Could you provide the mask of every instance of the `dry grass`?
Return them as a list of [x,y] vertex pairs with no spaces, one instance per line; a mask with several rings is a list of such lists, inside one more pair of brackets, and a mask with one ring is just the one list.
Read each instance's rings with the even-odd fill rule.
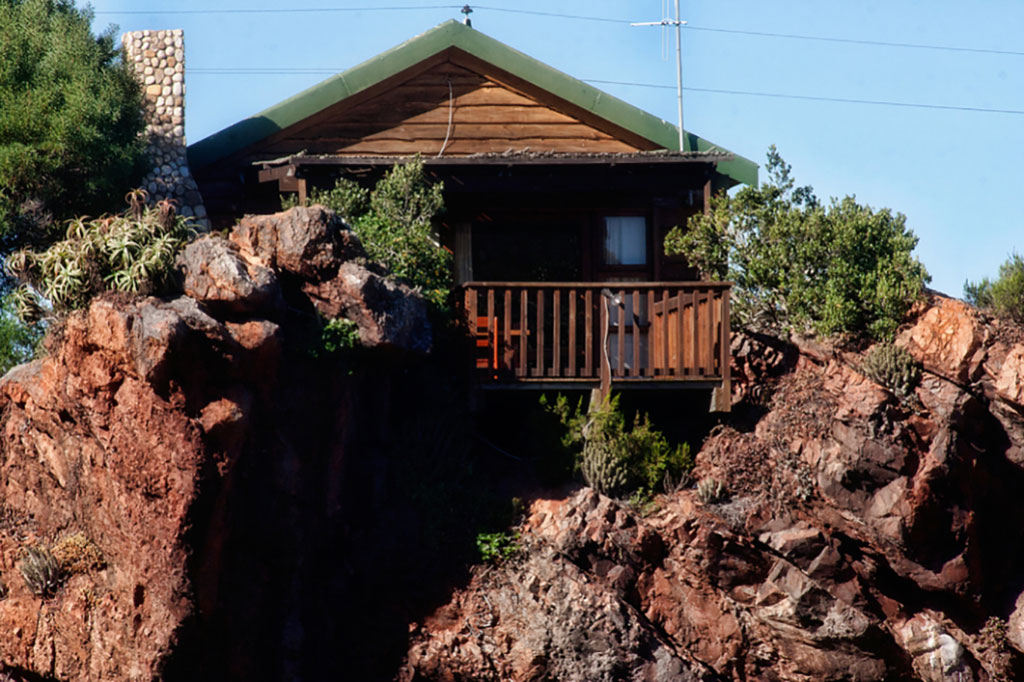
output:
[[105,567],[106,563],[102,553],[96,545],[82,533],[80,532],[63,537],[52,547],[52,554],[66,574],[78,574],[101,569]]

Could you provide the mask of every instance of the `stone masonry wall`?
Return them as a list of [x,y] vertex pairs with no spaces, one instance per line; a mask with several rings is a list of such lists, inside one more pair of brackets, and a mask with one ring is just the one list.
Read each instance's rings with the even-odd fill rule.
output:
[[185,82],[183,30],[145,30],[126,33],[123,38],[126,57],[143,86],[144,108],[147,124],[148,148],[152,169],[143,180],[143,187],[149,194],[151,203],[166,198],[176,201],[180,215],[194,217],[199,229],[209,229],[205,208],[197,185],[188,168],[184,129],[184,106]]

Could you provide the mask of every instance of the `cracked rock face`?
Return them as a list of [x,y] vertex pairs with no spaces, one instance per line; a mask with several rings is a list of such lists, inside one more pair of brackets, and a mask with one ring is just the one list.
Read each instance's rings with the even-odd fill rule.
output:
[[[987,681],[1024,679],[1024,580],[1019,569],[1024,561],[1024,412],[1019,399],[1024,342],[1019,332],[987,320],[961,302],[937,298],[898,339],[927,370],[913,397],[904,401],[860,373],[861,356],[818,345],[794,346],[752,335],[738,335],[733,344],[738,382],[734,395],[766,406],[745,421],[742,402],[734,408],[738,426],[715,430],[696,456],[695,479],[711,477],[724,483],[729,497],[718,504],[701,505],[692,489],[659,498],[658,510],[645,517],[619,503],[584,490],[567,500],[537,500],[521,530],[526,551],[517,559],[478,574],[444,606],[417,627],[406,661],[405,680],[517,679],[582,679],[603,674],[573,657],[599,641],[614,649],[618,679],[659,679],[656,661],[671,661],[678,679],[735,680],[860,680]],[[566,591],[544,589],[568,581],[577,588],[570,601],[595,604],[594,609],[565,610]],[[475,624],[480,614],[487,614],[487,629]],[[593,613],[623,613],[619,621]]]
[[[330,680],[337,670],[336,646],[295,628],[302,618],[326,624],[345,593],[342,585],[333,601],[305,592],[338,560],[323,537],[343,537],[337,517],[343,507],[346,436],[358,411],[351,384],[328,375],[286,331],[316,320],[315,309],[359,310],[358,326],[367,346],[425,350],[432,344],[424,304],[416,293],[389,282],[387,296],[360,297],[360,291],[350,290],[340,302],[328,285],[360,250],[357,240],[325,209],[301,209],[257,219],[260,248],[244,227],[231,239],[206,235],[189,245],[178,260],[186,295],[168,299],[103,296],[68,317],[44,357],[10,371],[0,382],[0,678],[21,680],[281,679],[290,675]],[[22,578],[20,568],[29,548],[49,547],[77,533],[94,542],[104,561],[65,575],[54,593],[39,597]],[[304,293],[306,287],[322,287],[315,300]]]
[[[103,296],[69,317],[45,357],[12,370],[0,382],[0,677],[22,680],[342,679],[354,669],[396,671],[398,680],[775,680],[781,682],[899,680],[982,682],[1024,679],[1024,481],[1023,334],[940,298],[898,338],[928,370],[908,400],[862,376],[860,355],[748,336],[737,338],[737,395],[760,405],[710,435],[697,452],[695,477],[721,480],[728,495],[714,504],[701,504],[692,489],[662,497],[649,515],[585,489],[560,499],[534,499],[520,528],[523,551],[499,566],[481,567],[419,611],[403,610],[421,583],[404,583],[398,600],[384,562],[401,560],[407,539],[373,532],[413,524],[412,508],[376,492],[391,464],[378,453],[409,399],[428,403],[436,394],[376,373],[365,387],[330,374],[295,343],[295,325],[337,312],[354,321],[365,344],[421,351],[432,341],[422,299],[360,262],[358,240],[329,214],[315,207],[252,220],[228,239],[210,236],[192,244],[180,264],[186,295],[168,299]],[[29,550],[80,534],[94,542],[104,560],[67,574],[53,594],[38,596],[20,574]],[[367,651],[384,636],[394,667],[369,665]],[[391,515],[392,526],[365,522]]]

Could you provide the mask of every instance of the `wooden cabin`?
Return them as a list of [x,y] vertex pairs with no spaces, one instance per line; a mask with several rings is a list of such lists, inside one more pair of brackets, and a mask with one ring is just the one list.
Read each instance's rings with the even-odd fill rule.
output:
[[339,176],[370,183],[395,163],[420,154],[430,175],[444,183],[446,209],[439,237],[453,251],[460,301],[477,348],[476,366],[486,388],[716,388],[715,407],[729,409],[729,283],[700,281],[684,260],[663,254],[665,232],[705,207],[713,191],[757,180],[757,165],[688,132],[681,151],[676,127],[453,20],[189,147],[189,160],[214,227],[231,225],[241,214],[278,211],[280,193],[297,192],[303,202],[310,186],[330,187]]

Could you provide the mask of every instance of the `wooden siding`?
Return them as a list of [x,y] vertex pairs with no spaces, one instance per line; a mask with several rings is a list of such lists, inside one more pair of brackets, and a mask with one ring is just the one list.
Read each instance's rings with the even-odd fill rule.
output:
[[[407,156],[412,154],[437,155],[448,136],[445,156],[454,156],[515,150],[574,152],[631,152],[639,149],[511,88],[451,62],[444,62],[367,101],[337,113],[329,119],[292,132],[260,150],[264,158],[298,153]],[[453,119],[450,134],[448,129],[449,113]]]

